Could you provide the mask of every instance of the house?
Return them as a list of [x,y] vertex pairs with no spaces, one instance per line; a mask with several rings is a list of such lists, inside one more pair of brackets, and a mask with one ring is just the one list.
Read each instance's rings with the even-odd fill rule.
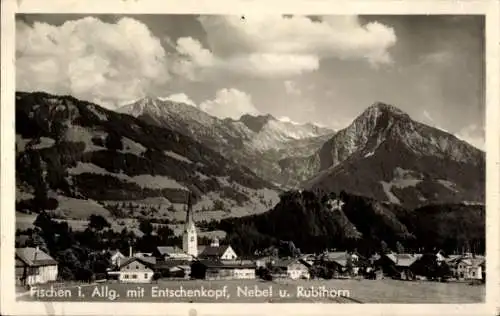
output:
[[189,279],[191,275],[191,260],[173,259],[169,259],[164,261],[159,261],[155,266],[155,271],[161,274],[161,278],[178,278]]
[[185,252],[180,248],[176,246],[158,246],[153,253],[153,254],[159,261],[176,260],[192,260],[193,256],[190,255]]
[[154,257],[139,257],[134,256],[128,258],[117,268],[113,271],[107,272],[111,276],[116,275],[118,280],[125,283],[147,283],[152,281],[155,270],[156,261]]
[[230,245],[219,245],[218,239],[216,237],[211,245],[204,247],[203,251],[197,256],[201,259],[222,260],[234,260],[238,258],[238,256]]
[[297,279],[310,279],[310,274],[309,269],[300,259],[279,259],[275,261],[272,265],[271,270],[271,274],[276,278],[288,278],[296,280]]
[[119,267],[122,261],[123,263],[124,261],[127,257],[124,255],[118,250],[115,250],[110,252],[110,257],[111,265],[114,267]]
[[420,254],[411,254],[403,253],[399,254],[391,252],[381,255],[380,259],[375,262],[375,265],[381,268],[384,274],[392,277],[404,280],[413,280],[415,277],[414,268],[414,264],[423,256]]
[[449,265],[452,272],[453,276],[459,280],[481,280],[483,277],[483,273],[485,264],[485,260],[484,256],[470,254],[466,254],[461,256],[455,257],[447,261],[448,265]]
[[265,257],[260,257],[256,259],[255,258],[255,263],[257,268],[262,267],[266,267],[270,265],[274,262],[275,258],[272,256],[263,256]]
[[55,281],[58,275],[58,263],[49,255],[37,247],[36,248],[30,247],[26,247],[22,248],[16,248],[15,253],[15,257],[16,283],[26,285],[40,284]]
[[220,260],[216,261],[203,259],[194,261],[191,266],[191,274],[192,278],[213,280],[230,279],[255,279],[256,274],[255,273],[256,267],[255,263],[249,260],[230,260],[222,261]]
[[332,252],[326,252],[321,255],[319,259],[325,266],[331,268],[335,271],[334,275],[351,275],[349,274],[357,275],[359,271],[362,256],[356,252],[352,252],[344,251],[339,252],[334,251]]

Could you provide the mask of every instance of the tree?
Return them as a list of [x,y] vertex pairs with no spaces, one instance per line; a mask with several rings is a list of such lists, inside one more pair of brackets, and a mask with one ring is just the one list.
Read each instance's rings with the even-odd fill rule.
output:
[[170,237],[174,235],[174,233],[172,229],[170,229],[167,225],[163,225],[165,226],[161,226],[157,231],[157,234],[160,239],[161,242],[163,243],[167,241]]
[[98,231],[100,231],[106,227],[111,227],[110,223],[102,216],[100,215],[93,214],[89,216],[88,223],[88,227],[94,229]]
[[153,226],[150,221],[151,220],[141,220],[139,224],[139,228],[141,232],[143,232],[144,235],[151,235],[151,234],[153,231]]
[[223,211],[225,210],[225,206],[222,200],[218,199],[214,201],[213,202],[213,210],[215,211],[219,210]]
[[121,138],[121,136],[114,132],[109,132],[105,139],[105,144],[107,149],[108,148],[110,150],[123,150],[123,144]]
[[404,253],[405,251],[405,249],[402,244],[398,241],[396,243],[396,252],[399,253]]
[[380,243],[380,250],[381,254],[387,253],[389,251],[387,243],[383,240]]

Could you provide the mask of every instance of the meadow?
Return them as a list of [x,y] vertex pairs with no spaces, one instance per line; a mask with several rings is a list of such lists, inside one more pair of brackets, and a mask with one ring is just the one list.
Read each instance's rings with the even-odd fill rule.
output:
[[[52,298],[38,298],[45,301],[95,301],[108,302],[112,301],[121,302],[188,302],[211,303],[337,303],[411,303],[415,304],[424,303],[428,304],[479,303],[484,302],[485,290],[485,285],[470,285],[466,283],[440,283],[424,281],[402,281],[386,279],[380,280],[335,280],[281,280],[270,282],[258,280],[190,280],[186,281],[172,280],[162,280],[149,284],[140,284],[106,283],[80,285],[82,295],[78,296],[78,286],[61,284],[56,288],[71,289],[72,297]],[[298,287],[308,288],[312,286],[317,288],[323,286],[329,290],[349,292],[349,297],[306,297],[298,293]],[[202,296],[182,293],[180,297],[167,297],[159,295],[159,290],[178,290],[182,287],[184,291],[204,289],[212,290],[211,295]],[[35,298],[27,294],[20,296],[19,300],[34,300]],[[48,284],[38,288],[50,288]],[[254,292],[255,288],[259,289],[261,294]],[[249,290],[245,293],[245,288]],[[226,292],[223,291],[226,286]]]

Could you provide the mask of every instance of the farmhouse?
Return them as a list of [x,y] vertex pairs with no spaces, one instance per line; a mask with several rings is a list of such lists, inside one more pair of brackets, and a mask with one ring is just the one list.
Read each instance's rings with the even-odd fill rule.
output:
[[161,278],[178,278],[189,279],[191,275],[191,260],[173,259],[169,259],[164,261],[159,261],[155,266],[155,271],[161,274]]
[[319,261],[323,263],[326,266],[333,269],[334,273],[334,276],[348,275],[349,274],[357,275],[359,271],[361,261],[360,260],[361,256],[356,252],[350,252],[345,251],[341,252],[325,252],[320,256]]
[[481,280],[483,276],[484,268],[485,264],[485,260],[484,256],[475,255],[471,254],[467,254],[460,256],[456,257],[456,256],[450,258],[447,262],[452,272],[453,276],[459,280]]
[[126,259],[115,271],[108,272],[109,275],[117,275],[119,281],[126,283],[146,283],[150,282],[153,278],[156,261],[154,257],[138,257],[134,256]]
[[192,278],[213,280],[228,279],[255,279],[255,273],[256,267],[255,263],[248,260],[216,261],[208,260],[197,260],[192,263],[191,268],[191,274]]
[[49,255],[38,248],[27,247],[23,248],[16,248],[15,255],[16,283],[24,285],[29,285],[45,283],[55,281],[58,275],[58,263]]
[[274,262],[271,269],[273,277],[278,278],[302,279],[310,279],[310,274],[309,269],[301,260],[297,259],[279,259]]
[[406,253],[399,254],[390,252],[392,253],[383,254],[380,258],[375,264],[381,268],[384,274],[392,277],[397,278],[404,280],[413,280],[415,277],[414,268],[414,264],[423,256],[420,254],[404,254]]

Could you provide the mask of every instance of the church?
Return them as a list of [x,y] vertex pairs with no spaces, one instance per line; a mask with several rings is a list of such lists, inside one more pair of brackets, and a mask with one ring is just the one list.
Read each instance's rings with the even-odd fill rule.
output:
[[198,245],[198,238],[196,225],[193,217],[192,202],[192,197],[190,191],[187,196],[186,211],[186,218],[183,229],[182,236],[182,249],[178,248],[179,247],[165,246],[157,247],[156,254],[164,260],[182,260],[205,259],[217,261],[224,260],[233,260],[237,259],[237,255],[230,245],[220,245],[219,240],[215,237],[210,245]]
[[186,218],[183,233],[183,251],[191,257],[194,258],[198,257],[198,242],[197,237],[196,226],[193,218],[192,209],[192,203],[191,194],[189,191],[188,196]]

